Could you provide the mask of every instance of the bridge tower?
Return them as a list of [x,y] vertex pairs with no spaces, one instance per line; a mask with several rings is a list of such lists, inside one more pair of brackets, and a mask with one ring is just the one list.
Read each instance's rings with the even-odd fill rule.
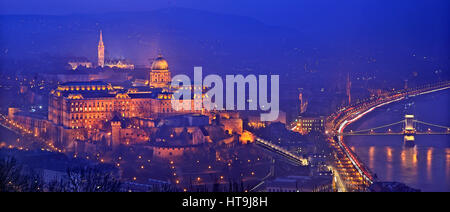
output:
[[404,130],[403,135],[404,133],[404,139],[405,145],[410,146],[414,146],[414,142],[415,138],[414,135],[416,134],[416,130],[414,126],[414,115],[405,115],[405,123]]
[[414,115],[405,115],[405,121],[404,134],[411,135],[416,133],[416,130],[414,126]]

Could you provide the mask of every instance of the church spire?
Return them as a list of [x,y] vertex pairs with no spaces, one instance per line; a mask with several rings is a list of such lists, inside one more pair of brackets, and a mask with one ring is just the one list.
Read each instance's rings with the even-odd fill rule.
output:
[[102,44],[103,44],[102,34],[102,30],[100,30],[100,39],[99,43]]
[[102,30],[100,30],[100,37],[98,45],[98,66],[103,67],[104,67],[104,47],[105,49],[102,37]]

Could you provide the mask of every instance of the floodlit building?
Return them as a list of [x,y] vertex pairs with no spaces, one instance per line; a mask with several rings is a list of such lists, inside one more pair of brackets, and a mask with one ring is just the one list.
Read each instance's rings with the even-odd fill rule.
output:
[[300,116],[296,121],[296,130],[302,134],[307,134],[312,131],[321,132],[323,132],[325,129],[325,117],[304,117]]
[[105,67],[121,69],[134,69],[134,64],[131,63],[126,60],[120,59],[119,60],[115,59],[106,59],[105,56],[105,46],[103,40],[102,31],[100,31],[100,36],[98,46],[98,53],[97,51],[98,59],[97,66],[100,67],[104,68]]
[[113,59],[105,62],[105,66],[110,68],[125,69],[134,69],[134,64],[131,63],[126,60],[118,59],[113,60]]
[[105,47],[103,41],[102,35],[102,31],[100,31],[100,36],[98,46],[98,64],[97,64],[98,66],[103,68],[105,64],[105,54],[104,56],[105,51]]
[[158,88],[167,87],[171,82],[171,73],[169,70],[169,66],[167,61],[163,58],[161,54],[153,61],[153,62],[151,66],[150,79],[149,84],[150,82],[150,87]]
[[93,66],[91,62],[84,58],[75,58],[71,60],[67,63],[69,64],[71,69],[74,70],[78,69],[79,67],[88,68],[92,68]]
[[[105,122],[112,119],[115,115],[125,118],[141,117],[142,118],[156,118],[162,116],[190,113],[195,113],[193,106],[190,110],[175,110],[171,105],[172,93],[159,93],[156,91],[145,91],[141,92],[133,89],[125,90],[116,90],[110,84],[98,81],[91,82],[70,82],[59,85],[57,89],[53,90],[50,95],[49,102],[49,108],[48,119],[53,123],[68,128],[76,129],[81,128],[103,128]],[[184,100],[192,102],[194,100]]]

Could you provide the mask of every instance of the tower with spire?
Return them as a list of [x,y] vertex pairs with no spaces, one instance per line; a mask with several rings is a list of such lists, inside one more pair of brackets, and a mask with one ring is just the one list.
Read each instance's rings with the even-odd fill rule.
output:
[[102,38],[102,32],[100,29],[100,37],[98,47],[98,66],[99,66],[103,68],[105,64],[104,52],[105,50],[104,44]]

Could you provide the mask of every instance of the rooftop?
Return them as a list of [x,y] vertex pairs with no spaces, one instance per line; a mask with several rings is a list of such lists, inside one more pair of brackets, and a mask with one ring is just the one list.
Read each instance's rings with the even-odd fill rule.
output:
[[86,82],[68,82],[60,84],[60,86],[106,86],[111,85],[105,82],[99,81],[88,81]]

